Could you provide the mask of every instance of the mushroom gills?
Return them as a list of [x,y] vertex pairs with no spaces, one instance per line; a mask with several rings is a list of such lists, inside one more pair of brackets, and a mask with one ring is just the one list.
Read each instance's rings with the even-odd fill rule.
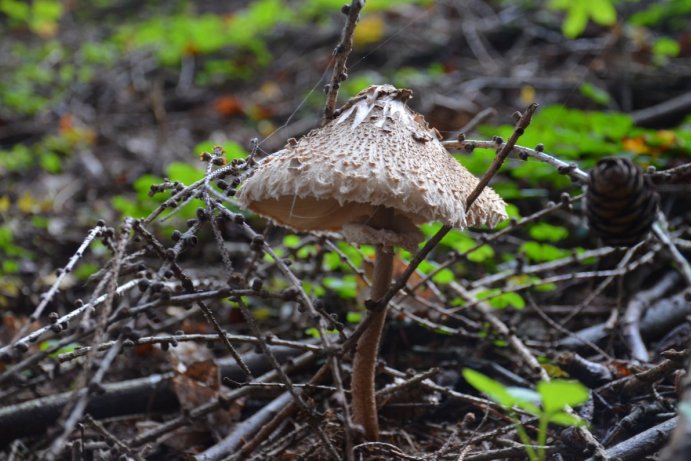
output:
[[[391,208],[356,202],[346,202],[342,205],[335,199],[319,199],[310,197],[282,196],[277,199],[267,199],[250,203],[249,208],[258,213],[268,216],[278,224],[300,231],[325,232],[340,232],[348,242],[359,244],[370,244],[397,245],[413,251],[423,239],[423,235],[410,217]],[[391,215],[383,212],[387,210],[393,210],[393,218],[381,219],[382,214]]]

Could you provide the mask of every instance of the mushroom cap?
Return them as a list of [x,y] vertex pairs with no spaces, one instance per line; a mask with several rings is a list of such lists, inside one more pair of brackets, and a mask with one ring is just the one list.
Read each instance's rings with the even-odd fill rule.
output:
[[[313,130],[298,141],[292,140],[281,150],[262,160],[253,175],[243,184],[237,196],[241,204],[281,225],[298,231],[341,232],[352,243],[380,243],[413,247],[423,238],[415,225],[429,221],[438,221],[456,228],[485,225],[493,226],[506,218],[505,203],[492,189],[485,188],[466,216],[465,200],[479,181],[443,148],[438,131],[429,127],[423,116],[411,110],[405,103],[413,93],[408,89],[399,90],[390,85],[368,87],[351,99],[337,112],[336,118],[322,127]],[[372,218],[383,208],[392,209],[386,225],[371,225]]]

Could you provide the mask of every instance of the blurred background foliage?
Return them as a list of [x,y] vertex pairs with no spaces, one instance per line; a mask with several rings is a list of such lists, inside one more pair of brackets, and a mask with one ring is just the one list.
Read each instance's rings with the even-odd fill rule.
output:
[[[0,0],[0,217],[0,272],[5,276],[34,276],[62,263],[99,216],[115,223],[122,216],[144,217],[166,198],[149,194],[151,185],[167,180],[190,183],[203,176],[198,155],[222,144],[229,160],[246,156],[252,138],[259,138],[260,151],[269,152],[318,124],[323,100],[321,89],[342,24],[341,0],[164,1],[98,0]],[[520,143],[531,147],[542,142],[547,151],[587,169],[605,155],[627,155],[643,166],[667,167],[689,159],[691,148],[691,117],[679,118],[658,126],[638,126],[631,112],[688,91],[691,0],[657,2],[622,0],[540,0],[469,2],[420,0],[368,0],[356,33],[349,78],[342,86],[341,100],[371,84],[388,83],[416,90],[414,104],[445,136],[451,136],[483,107],[495,107],[500,115],[472,133],[482,138],[511,134],[510,113],[536,101],[543,105]],[[581,190],[547,164],[513,159],[493,186],[509,201],[513,219],[534,211],[563,192],[577,195]],[[561,259],[594,245],[581,223],[564,218],[527,225],[519,252],[533,262]],[[442,243],[443,249],[467,254],[468,262],[487,273],[517,256],[511,253],[498,256],[471,233],[453,232]],[[455,154],[474,174],[482,174],[494,156],[490,151]],[[324,286],[345,298],[355,298],[356,278],[324,279]],[[98,267],[88,257],[75,277],[82,282]],[[4,278],[0,291],[11,298],[17,295],[16,279]],[[510,293],[496,305],[520,307],[523,302]],[[447,284],[453,274],[447,270],[436,273],[434,282]],[[324,259],[326,270],[339,270],[339,256]],[[180,220],[194,216],[194,204],[177,213]],[[485,34],[479,45],[471,43],[478,31]],[[635,67],[628,76],[620,72],[634,61]],[[428,274],[436,270],[431,262],[420,269]],[[427,226],[424,233],[431,236],[436,227]],[[296,242],[286,241],[286,252]]]

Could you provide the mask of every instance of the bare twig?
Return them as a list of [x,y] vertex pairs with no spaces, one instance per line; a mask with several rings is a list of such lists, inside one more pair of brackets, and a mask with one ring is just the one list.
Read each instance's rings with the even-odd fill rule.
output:
[[[608,457],[617,459],[623,461],[637,461],[643,459],[659,450],[665,444],[678,422],[678,418],[675,417],[650,428],[612,447],[608,448],[606,452]],[[599,461],[599,457],[592,457],[585,461]]]
[[525,459],[526,448],[531,448],[535,450],[541,449],[545,454],[549,455],[559,451],[558,447],[550,446],[543,446],[531,445],[527,446],[521,445],[510,447],[469,453],[464,459],[464,461],[488,461],[500,459]]
[[[585,299],[568,314],[565,318],[561,320],[561,326],[565,325],[582,312],[583,309],[590,305],[592,301],[604,291],[620,274],[612,274],[599,283],[597,287],[589,293]],[[633,256],[644,243],[645,242],[641,242],[633,247],[628,249],[623,257],[617,264],[617,269],[621,269],[628,265]],[[655,254],[655,251],[651,251],[650,254]]]
[[666,228],[666,219],[664,215],[661,211],[658,211],[658,216],[657,221],[653,225],[653,232],[658,239],[663,243],[668,250],[677,266],[677,268],[683,277],[687,285],[691,286],[691,266],[688,261],[680,252],[672,240]]
[[[70,312],[59,318],[56,323],[61,324],[67,324],[81,315],[88,310],[96,307],[106,301],[107,295],[103,294],[92,301],[84,304]],[[14,348],[21,344],[27,349],[29,344],[37,341],[43,335],[51,331],[51,325],[47,325],[35,331],[16,341]],[[125,283],[116,289],[116,294],[122,294],[136,287],[140,279],[136,279]],[[0,377],[0,384],[11,374],[9,368]],[[8,345],[0,349],[0,354],[9,350],[13,346]]]
[[647,174],[655,184],[658,184],[672,181],[680,177],[686,176],[691,174],[691,162],[668,169],[657,171]]
[[100,225],[91,229],[77,250],[67,263],[64,268],[60,269],[58,275],[48,291],[41,296],[41,301],[29,318],[29,322],[17,332],[14,339],[23,336],[32,322],[38,320],[45,307],[51,302],[58,291],[65,277],[73,270],[75,265],[83,255],[86,248],[90,245],[93,240],[101,234],[104,227]]
[[360,11],[364,6],[366,0],[352,0],[350,5],[346,5],[342,11],[347,15],[347,19],[343,29],[340,42],[333,51],[335,62],[331,81],[326,87],[326,102],[322,124],[326,124],[333,119],[339,90],[341,82],[347,78],[347,71],[346,62],[349,55],[352,50],[352,38],[359,16]]
[[[301,395],[293,386],[291,380],[283,370],[272,352],[264,340],[260,340],[258,344],[264,354],[272,365],[277,374],[279,379],[286,387],[293,400],[308,417],[308,423],[320,439],[326,448],[331,458],[338,460],[340,457],[337,451],[320,426],[316,423],[317,419],[315,414],[314,409],[310,408]],[[252,314],[240,299],[238,302],[245,320],[256,337],[259,338],[262,333],[256,323]],[[276,408],[280,408],[288,402],[286,402]]]
[[[176,344],[182,342],[196,342],[208,344],[208,343],[219,340],[218,334],[183,334],[179,335],[166,335],[143,337],[131,342],[130,346],[150,344]],[[322,351],[321,347],[311,344],[268,337],[265,343],[280,346],[285,346],[294,348],[298,350],[318,352]],[[87,346],[76,350],[58,355],[57,359],[61,362],[66,362],[85,355],[93,347]],[[256,345],[261,341],[254,336],[240,335],[225,333],[229,341]],[[108,341],[97,346],[98,351],[107,350],[116,341]]]
[[[166,250],[160,242],[147,230],[143,226],[141,222],[134,222],[134,229],[150,243],[155,252],[164,260],[168,260],[168,265],[176,278],[181,282],[184,289],[189,293],[195,293],[194,283],[184,273],[175,260],[184,247],[186,239],[184,235],[171,251]],[[207,321],[215,330],[226,348],[245,373],[248,380],[252,379],[251,371],[243,362],[239,354],[227,338],[226,333],[216,319],[211,309],[201,300],[197,298],[196,303],[202,311]],[[198,222],[187,231],[192,235],[199,225]]]
[[649,306],[657,299],[661,298],[666,293],[675,286],[679,279],[677,272],[669,272],[666,276],[660,279],[654,286],[647,290],[639,292],[630,300],[624,314],[621,327],[624,338],[629,347],[632,357],[641,362],[647,362],[650,358],[642,337],[640,329],[640,320],[644,315]]
[[[244,386],[240,388],[225,392],[218,398],[205,403],[189,411],[189,414],[183,414],[156,427],[140,434],[126,442],[129,446],[138,447],[142,446],[178,428],[190,423],[196,418],[200,418],[221,408],[225,407],[230,403],[236,399],[250,395],[255,391],[256,387],[252,386]],[[293,367],[301,367],[313,362],[317,357],[314,353],[308,352],[300,356],[292,361],[292,365],[285,365],[286,368]],[[272,370],[255,379],[255,383],[269,382],[276,379],[277,375],[277,370]]]
[[[119,350],[121,343],[117,341],[100,362],[93,376],[89,377],[96,358],[96,350],[92,351],[87,355],[86,365],[75,388],[85,392],[75,393],[72,401],[64,408],[61,420],[61,432],[53,441],[48,449],[44,454],[45,458],[51,461],[57,457],[63,449],[69,435],[82,417],[87,406],[90,395],[102,389],[102,379]],[[96,324],[94,338],[96,342],[100,342],[106,333],[108,315],[112,310],[117,290],[117,284],[121,265],[132,226],[132,219],[126,219],[124,224],[120,230],[120,235],[116,244],[112,270],[107,283],[106,299],[96,318]]]
[[684,369],[685,353],[677,353],[678,355],[670,356],[649,369],[618,379],[598,388],[598,392],[605,396],[615,396],[622,398],[633,395],[643,389],[652,386],[655,382],[667,377],[676,370]]
[[[559,173],[569,175],[574,182],[588,183],[589,179],[588,173],[578,168],[575,164],[565,162],[554,156],[545,153],[541,151],[518,145],[514,145],[511,150],[515,152],[522,158],[532,157],[542,162],[552,165]],[[496,149],[496,145],[495,141],[489,140],[464,140],[460,141],[446,141],[442,143],[447,149],[471,151],[476,148]]]
[[496,109],[490,107],[482,110],[478,113],[459,130],[450,134],[451,137],[456,137],[460,134],[468,133],[480,124],[497,115]]
[[113,434],[104,427],[103,424],[97,421],[87,414],[84,418],[85,422],[109,441],[136,461],[144,461],[144,458],[140,454],[133,450],[129,447]]
[[202,452],[194,456],[195,461],[216,461],[233,452],[244,442],[242,441],[257,432],[258,428],[271,418],[293,398],[290,392],[285,392],[263,407],[256,413],[247,419],[235,425],[231,433],[229,434],[216,444]]
[[637,125],[642,126],[653,124],[661,118],[674,114],[687,114],[691,108],[691,92],[687,92],[676,97],[650,107],[633,112],[631,116]]
[[[518,228],[523,226],[528,223],[533,222],[557,210],[563,209],[567,208],[569,204],[579,200],[583,197],[583,194],[579,195],[549,206],[517,221],[512,220],[511,224],[503,229],[487,236],[475,245],[468,249],[460,253],[440,264],[432,271],[420,278],[422,279],[407,289],[412,292],[416,290],[442,270],[458,261],[461,258],[467,258],[471,254],[490,242],[492,242],[508,234]],[[509,277],[516,274],[515,270],[507,270],[486,277],[472,283],[478,286],[487,284],[486,280],[493,278]],[[526,267],[523,272],[527,271]],[[573,258],[568,259],[573,260]]]

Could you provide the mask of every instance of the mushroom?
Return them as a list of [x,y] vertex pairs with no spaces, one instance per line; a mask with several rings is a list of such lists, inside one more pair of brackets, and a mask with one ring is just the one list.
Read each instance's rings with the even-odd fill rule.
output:
[[[320,233],[338,232],[350,243],[376,245],[376,257],[370,297],[374,302],[383,298],[391,283],[393,247],[398,246],[414,251],[423,238],[418,225],[432,220],[461,229],[469,226],[494,225],[506,218],[505,203],[494,191],[486,187],[469,211],[465,207],[466,198],[478,183],[477,179],[454,159],[442,145],[439,131],[428,126],[423,116],[409,109],[405,102],[413,95],[411,90],[397,89],[390,85],[371,86],[349,100],[337,111],[333,120],[298,140],[290,139],[285,148],[262,160],[254,173],[242,186],[237,197],[244,206],[282,226],[295,230]],[[371,322],[358,341],[354,357],[351,388],[354,423],[362,425],[367,440],[377,440],[379,431],[374,390],[375,367],[380,338],[386,316],[386,308],[370,311]]]

